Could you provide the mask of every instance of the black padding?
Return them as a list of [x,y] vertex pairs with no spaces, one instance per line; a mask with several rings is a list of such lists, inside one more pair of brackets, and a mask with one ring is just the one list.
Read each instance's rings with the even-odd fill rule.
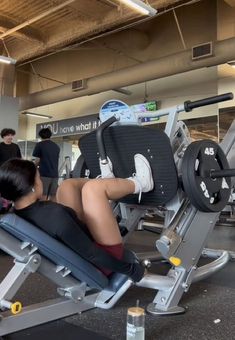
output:
[[[111,126],[104,131],[104,139],[107,156],[112,160],[115,177],[126,178],[131,176],[135,170],[134,165],[134,155],[139,152],[146,157],[150,163],[153,175],[155,185],[154,190],[148,193],[142,194],[141,205],[147,205],[156,206],[163,205],[170,201],[176,194],[178,187],[178,177],[171,146],[168,136],[162,131],[157,129],[142,127],[134,125],[128,125],[124,126]],[[87,167],[90,171],[90,177],[95,178],[100,174],[99,163],[98,159],[99,155],[96,140],[96,131],[94,131],[82,137],[79,142],[80,149],[85,160]],[[120,201],[134,204],[138,203],[138,195],[130,195]]]
[[5,214],[0,220],[0,227],[1,227],[15,237],[22,241],[26,241],[32,243],[39,248],[37,251],[56,264],[64,266],[71,270],[73,276],[79,280],[87,283],[92,288],[102,289],[108,285],[109,281],[105,275],[104,275],[90,263],[85,260],[65,245],[52,237],[40,229],[31,224],[14,214]]

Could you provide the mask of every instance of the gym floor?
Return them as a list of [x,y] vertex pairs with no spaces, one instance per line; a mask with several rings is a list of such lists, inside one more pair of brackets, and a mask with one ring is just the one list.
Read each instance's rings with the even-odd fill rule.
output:
[[[193,284],[188,292],[183,297],[180,304],[186,308],[186,313],[173,316],[152,316],[147,313],[145,325],[146,340],[188,340],[195,339],[226,340],[235,338],[235,310],[234,306],[235,296],[235,262],[230,262],[226,267],[206,280]],[[125,332],[126,326],[126,315],[128,307],[134,306],[138,298],[140,302],[140,306],[145,307],[152,302],[156,291],[144,288],[132,287],[111,310],[94,309],[90,311],[51,323],[3,337],[8,340],[39,339],[55,336],[59,339],[73,340],[82,339],[102,340],[109,339],[116,339],[121,340],[126,338]],[[25,283],[16,297],[25,305],[45,300],[57,296],[55,286],[37,274],[33,274]],[[206,245],[211,248],[235,250],[235,220],[226,225],[216,226]],[[135,231],[127,246],[137,252],[152,251],[157,235],[144,231]],[[12,264],[12,259],[5,255],[0,255],[0,278],[3,277]],[[156,264],[151,267],[151,272],[162,274],[168,270],[167,265],[161,264]]]

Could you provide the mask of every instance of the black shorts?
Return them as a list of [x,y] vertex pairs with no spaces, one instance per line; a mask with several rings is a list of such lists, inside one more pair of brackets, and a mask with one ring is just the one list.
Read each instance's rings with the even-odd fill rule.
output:
[[43,195],[48,196],[55,196],[58,186],[58,178],[42,177],[41,178],[43,185]]

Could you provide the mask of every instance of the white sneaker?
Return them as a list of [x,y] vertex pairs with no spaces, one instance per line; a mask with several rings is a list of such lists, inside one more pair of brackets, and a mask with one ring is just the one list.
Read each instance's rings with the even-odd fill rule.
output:
[[105,178],[115,178],[114,174],[113,173],[113,168],[111,160],[110,160],[108,156],[107,158],[108,162],[106,163],[102,163],[101,159],[99,157],[99,162],[101,173],[102,174],[98,177]]
[[135,189],[134,193],[139,193],[139,201],[140,203],[142,191],[143,192],[147,192],[151,191],[154,187],[154,185],[151,168],[149,163],[147,159],[141,154],[136,154],[134,157],[135,167],[136,171],[132,178],[128,178],[133,180],[135,184]]

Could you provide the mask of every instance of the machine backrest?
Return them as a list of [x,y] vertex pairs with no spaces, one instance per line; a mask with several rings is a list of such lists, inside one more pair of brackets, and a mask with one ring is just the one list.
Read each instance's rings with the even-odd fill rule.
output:
[[106,276],[102,274],[99,270],[65,245],[52,237],[40,229],[14,214],[11,213],[3,215],[0,220],[0,228],[2,228],[20,240],[23,241],[29,242],[38,247],[38,252],[53,262],[58,265],[64,266],[70,269],[73,276],[79,280],[87,283],[92,288],[102,289],[108,285],[109,281]]
[[[153,191],[142,195],[141,204],[155,206],[164,205],[175,196],[178,188],[178,177],[172,150],[168,136],[162,130],[132,125],[126,125],[124,126],[111,126],[104,131],[104,141],[107,154],[111,160],[113,165],[113,170],[116,177],[125,178],[132,176],[135,170],[134,165],[134,155],[139,152],[146,157],[150,163],[153,175],[155,185]],[[99,163],[99,154],[96,139],[96,130],[80,138],[79,144],[80,149],[85,160],[87,167],[90,171],[90,177],[95,178],[100,174]],[[129,195],[120,201],[127,203],[135,204],[139,201],[137,195]]]

